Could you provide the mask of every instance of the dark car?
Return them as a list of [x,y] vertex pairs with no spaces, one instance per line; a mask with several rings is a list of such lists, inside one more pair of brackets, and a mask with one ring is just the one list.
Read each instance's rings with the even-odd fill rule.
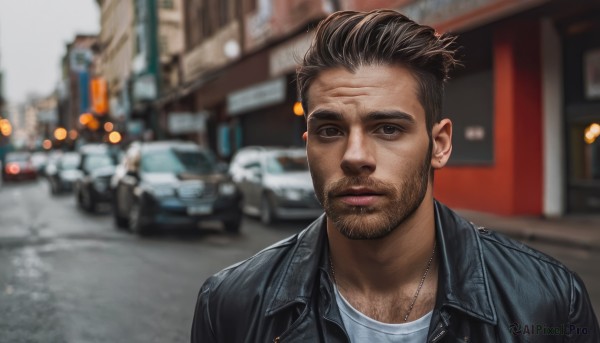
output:
[[322,208],[315,195],[308,167],[306,152],[304,148],[284,148],[251,146],[239,150],[232,160],[229,170],[233,180],[243,192],[244,200],[243,213],[260,217],[263,223],[270,224],[279,219],[314,219],[323,213]]
[[50,190],[52,194],[57,194],[65,192],[71,192],[74,187],[75,181],[81,177],[81,172],[78,168],[81,158],[80,154],[76,152],[68,152],[61,155],[46,165],[45,170],[45,174],[50,186]]
[[28,152],[11,152],[5,155],[5,164],[3,170],[3,174],[4,180],[8,181],[25,180],[35,180],[37,177],[37,171],[31,160],[31,154]]
[[219,170],[212,153],[194,143],[184,142],[163,141],[133,144],[128,150],[113,179],[114,192],[113,209],[116,226],[121,227],[129,227],[134,233],[143,234],[156,227],[195,226],[204,221],[222,221],[225,230],[232,233],[239,233],[241,222],[241,194],[235,185],[224,172]]
[[75,181],[74,189],[78,205],[85,210],[91,212],[96,212],[100,204],[110,204],[112,197],[112,193],[110,187],[110,180],[115,171],[115,167],[118,161],[119,153],[108,146],[103,144],[97,145],[84,145],[79,150],[81,157],[78,168],[81,173],[80,177]]

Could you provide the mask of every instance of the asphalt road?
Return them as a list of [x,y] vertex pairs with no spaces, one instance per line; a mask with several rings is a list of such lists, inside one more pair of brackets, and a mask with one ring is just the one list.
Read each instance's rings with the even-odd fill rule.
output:
[[216,271],[250,256],[265,247],[295,233],[307,223],[294,223],[275,228],[264,228],[257,221],[249,219],[244,222],[241,235],[235,236],[224,234],[217,225],[207,226],[203,230],[191,231],[164,232],[147,238],[139,238],[127,232],[116,230],[109,211],[101,214],[91,215],[78,209],[72,195],[52,197],[44,180],[32,183],[4,184],[0,190],[0,230],[5,231],[0,237],[0,342],[188,342],[197,293],[202,282]]
[[[44,179],[32,183],[4,184],[0,187],[0,343],[9,342],[188,342],[196,296],[201,283],[214,272],[250,256],[261,249],[302,229],[308,222],[284,223],[268,229],[252,218],[244,220],[241,236],[232,236],[221,232],[218,226],[208,226],[201,230],[180,230],[176,232],[165,232],[146,238],[139,238],[127,232],[115,230],[109,210],[94,216],[79,210],[72,195],[51,196]],[[535,247],[554,256],[579,273],[586,283],[597,313],[600,313],[600,278],[597,267],[600,263],[600,253],[596,251],[585,251],[535,243]]]

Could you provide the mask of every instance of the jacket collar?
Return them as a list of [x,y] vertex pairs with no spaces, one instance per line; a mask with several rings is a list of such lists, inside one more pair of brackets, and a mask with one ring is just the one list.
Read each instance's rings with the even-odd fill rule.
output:
[[299,303],[306,304],[311,297],[315,284],[315,280],[319,278],[321,269],[326,268],[326,262],[329,258],[329,250],[326,232],[326,216],[323,214],[306,228],[296,236],[296,243],[294,247],[288,263],[282,265],[283,273],[279,273],[280,277],[274,279],[275,291],[273,299],[269,305],[266,312],[267,315],[272,315],[294,304]]
[[[439,251],[440,272],[438,290],[437,307],[452,307],[478,319],[496,325],[497,318],[489,287],[480,240],[476,229],[473,224],[468,222],[439,202],[434,201],[437,243]],[[273,299],[267,308],[266,315],[272,315],[294,304],[307,304],[314,290],[319,288],[315,287],[315,281],[320,278],[321,271],[327,272],[329,251],[326,232],[326,216],[322,215],[299,234],[288,263],[282,265],[283,271],[273,284],[275,286]]]

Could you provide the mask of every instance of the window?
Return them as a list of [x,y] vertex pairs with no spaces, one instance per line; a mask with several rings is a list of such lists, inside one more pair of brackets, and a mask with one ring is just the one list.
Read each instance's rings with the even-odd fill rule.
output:
[[160,36],[159,41],[159,53],[162,54],[168,54],[169,52],[168,40],[166,36]]
[[174,9],[174,1],[172,0],[161,0],[160,3],[160,8],[165,9]]

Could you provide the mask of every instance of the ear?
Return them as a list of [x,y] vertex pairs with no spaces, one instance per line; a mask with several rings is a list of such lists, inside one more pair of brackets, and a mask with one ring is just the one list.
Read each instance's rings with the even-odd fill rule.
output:
[[307,139],[307,132],[305,131],[302,136],[303,141],[305,141],[306,143]]
[[432,131],[432,137],[433,143],[431,161],[432,168],[437,169],[443,168],[446,164],[450,157],[452,149],[452,123],[450,119],[445,118],[439,122],[434,124]]

